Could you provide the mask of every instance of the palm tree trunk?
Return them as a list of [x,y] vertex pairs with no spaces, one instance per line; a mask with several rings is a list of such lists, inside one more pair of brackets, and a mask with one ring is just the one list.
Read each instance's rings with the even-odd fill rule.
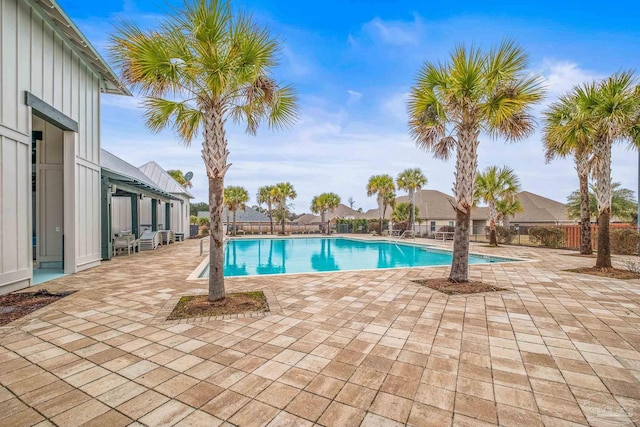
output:
[[202,155],[209,180],[210,241],[209,300],[214,301],[225,298],[225,291],[223,270],[224,266],[224,232],[223,228],[224,186],[224,176],[231,165],[227,163],[228,152],[222,112],[220,106],[215,106],[205,111],[205,117],[204,140],[202,146]]
[[378,198],[379,216],[380,220],[379,227],[379,234],[382,235],[383,223],[383,219],[384,215],[382,199],[383,200],[382,196],[379,193]]
[[209,300],[214,301],[225,298],[225,291],[223,271],[224,261],[224,249],[223,244],[224,240],[223,215],[223,201],[224,183],[223,178],[209,178],[209,211],[211,220],[210,227],[210,261],[209,284]]
[[591,238],[591,217],[589,208],[588,170],[583,173],[579,173],[580,208],[581,219],[580,238],[580,254],[585,255],[591,255],[593,252]]
[[235,236],[237,235],[236,226],[236,211],[234,208],[233,215],[233,235]]
[[281,228],[282,226],[281,233],[283,235],[285,235],[285,203],[283,203],[281,207],[281,213],[282,217],[281,221]]
[[325,212],[323,211],[321,211],[321,233],[325,233],[324,226],[325,228]]
[[415,233],[415,229],[414,225],[415,219],[415,193],[413,189],[409,189],[411,203],[410,206],[411,211],[410,212],[410,229],[412,233]]
[[458,133],[458,140],[456,158],[456,167],[454,189],[456,201],[456,225],[454,235],[453,257],[449,280],[455,282],[468,282],[469,225],[470,221],[470,208],[473,204],[474,186],[477,170],[477,152],[479,131],[475,127],[464,124]]
[[270,222],[270,234],[273,235],[274,233],[274,227],[273,216],[272,207],[271,203],[268,203],[268,207]]
[[495,202],[489,202],[489,214],[490,222],[489,226],[490,230],[490,243],[489,241],[490,246],[498,246],[496,230],[496,221],[497,215],[496,206]]
[[598,203],[598,248],[597,253],[596,268],[612,268],[609,235],[609,226],[611,207],[611,145],[609,141],[605,140],[596,142],[594,149],[594,155],[597,160],[595,165],[596,173],[596,195]]

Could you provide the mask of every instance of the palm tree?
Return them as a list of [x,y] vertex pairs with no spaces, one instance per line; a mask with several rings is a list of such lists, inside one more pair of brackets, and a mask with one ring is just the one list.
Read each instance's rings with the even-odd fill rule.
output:
[[[624,221],[633,221],[637,213],[637,203],[632,190],[626,188],[622,188],[620,182],[613,182],[611,186],[611,217],[615,217]],[[567,198],[567,209],[569,217],[573,219],[581,218],[582,214],[582,203],[580,191],[573,191]],[[598,221],[598,209],[596,193],[594,187],[590,185],[590,190],[588,193],[588,210],[590,217],[595,217]]]
[[482,173],[478,173],[476,180],[474,201],[487,203],[489,208],[490,245],[497,246],[496,224],[498,216],[497,203],[502,200],[509,202],[514,202],[516,194],[520,191],[520,182],[513,169],[506,166],[499,168],[496,166],[490,166]]
[[245,123],[247,133],[254,135],[261,123],[266,122],[269,127],[278,128],[292,124],[297,116],[296,98],[291,87],[277,85],[270,72],[278,65],[277,55],[280,43],[267,29],[256,24],[249,15],[233,12],[229,0],[187,0],[183,9],[171,14],[153,30],[143,30],[134,24],[122,24],[111,38],[113,60],[119,68],[123,81],[138,90],[145,98],[143,103],[147,127],[156,133],[171,125],[179,139],[187,145],[202,134],[202,154],[209,182],[209,209],[211,218],[209,300],[219,300],[225,297],[223,270],[223,226],[222,222],[224,177],[230,165],[227,161],[229,153],[224,125],[228,120]]
[[[313,213],[321,215],[321,221],[323,230],[325,226],[325,214],[330,211],[332,211],[340,205],[341,201],[340,197],[334,193],[323,193],[314,197],[312,200],[310,209]],[[327,233],[330,234],[330,221],[327,221]]]
[[395,186],[393,178],[389,175],[384,174],[382,175],[375,175],[370,177],[367,186],[367,196],[371,196],[376,195],[380,219],[379,230],[380,234],[382,234],[383,222],[386,212],[386,208],[394,202],[392,202],[395,198]]
[[[415,206],[415,192],[427,184],[427,179],[419,168],[409,168],[400,173],[396,179],[397,187],[408,192],[411,206]],[[408,229],[414,231],[415,214],[415,210],[411,210],[411,214],[410,223]]]
[[498,200],[496,204],[496,210],[498,214],[498,220],[503,227],[510,227],[510,217],[514,216],[517,213],[523,211],[523,208],[519,200],[515,198],[511,200],[506,199]]
[[596,89],[590,92],[591,96],[585,99],[582,106],[591,119],[593,127],[593,173],[595,177],[596,196],[598,203],[598,242],[596,268],[612,268],[609,227],[611,211],[612,188],[611,179],[611,150],[614,143],[627,140],[640,148],[640,89],[632,72],[621,72],[613,75],[596,85]]
[[187,181],[182,171],[180,170],[167,170],[167,174],[169,174],[177,183],[185,188],[192,188],[193,186],[194,185],[190,182],[192,181]]
[[588,113],[582,107],[588,104],[588,98],[593,97],[595,85],[587,85],[574,88],[572,92],[562,97],[556,102],[550,105],[544,114],[543,142],[546,152],[547,163],[557,157],[563,158],[571,155],[574,159],[579,180],[580,212],[580,253],[584,255],[592,254],[591,232],[589,206],[589,178],[591,159],[593,150],[592,137],[593,130]]
[[247,190],[243,187],[239,186],[229,186],[224,189],[224,201],[228,211],[233,211],[233,236],[237,235],[236,224],[236,216],[237,210],[246,210],[246,204],[249,200],[249,194]]
[[258,206],[266,203],[269,218],[270,220],[270,234],[274,234],[273,208],[274,201],[273,192],[274,186],[270,185],[266,185],[258,188],[257,196],[257,200]]
[[402,224],[404,229],[410,229],[412,219],[417,215],[419,211],[417,207],[410,203],[405,202],[401,202],[395,206],[391,215],[391,218],[395,223]]
[[293,186],[288,182],[283,182],[275,185],[272,190],[272,196],[274,201],[278,204],[280,213],[281,225],[281,234],[285,235],[285,223],[287,215],[287,201],[290,199],[294,199],[298,196]]
[[534,120],[531,114],[531,105],[541,100],[544,92],[539,78],[527,73],[527,56],[521,48],[511,41],[506,41],[488,52],[475,48],[458,47],[452,52],[448,64],[425,62],[411,91],[408,105],[410,131],[418,146],[433,153],[436,158],[447,159],[456,153],[455,181],[454,185],[456,220],[452,266],[449,279],[454,282],[468,282],[468,261],[470,214],[473,203],[475,177],[477,169],[477,153],[480,131],[512,141],[521,140],[533,132]]

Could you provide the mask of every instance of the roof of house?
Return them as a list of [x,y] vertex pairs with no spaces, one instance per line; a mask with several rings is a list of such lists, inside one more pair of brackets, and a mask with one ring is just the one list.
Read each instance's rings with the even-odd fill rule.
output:
[[330,221],[335,218],[358,218],[361,214],[357,211],[344,204],[339,204],[334,210],[327,213],[327,217]]
[[321,220],[320,216],[315,215],[311,214],[304,214],[301,216],[296,220],[299,225],[303,225],[318,224],[322,221]]
[[[451,196],[436,190],[428,190],[418,190],[415,194],[415,203],[418,209],[418,217],[422,219],[431,220],[456,220],[456,214],[453,208],[455,204],[455,199]],[[488,220],[488,209],[485,207],[472,208],[471,215],[471,219],[478,220]],[[379,219],[378,209],[370,209],[363,214],[359,214],[359,218],[372,219]],[[396,203],[410,202],[409,195],[404,195],[396,198]],[[390,219],[393,208],[387,207],[385,214],[385,219]]]
[[169,193],[186,195],[189,198],[194,198],[192,194],[182,186],[158,164],[154,161],[150,161],[139,167],[139,168],[144,174],[150,178],[150,180],[156,184],[165,191]]
[[[270,221],[268,216],[249,207],[244,210],[238,210],[236,213],[236,223],[249,223],[256,222],[269,223]],[[209,211],[198,211],[198,217],[202,217],[209,218]],[[226,221],[227,214],[227,210],[226,206],[223,210],[223,221]],[[233,219],[233,212],[229,212],[229,218],[231,222]]]
[[529,192],[524,191],[517,194],[517,198],[522,205],[523,211],[516,213],[511,221],[512,223],[525,222],[547,222],[551,223],[564,222],[575,222],[569,218],[566,205],[560,202]]
[[161,188],[139,169],[107,151],[101,148],[100,164],[102,172],[108,174],[114,179],[124,183],[158,195],[170,199],[178,199]]
[[60,36],[67,40],[72,49],[89,64],[90,67],[101,76],[103,83],[102,91],[106,93],[132,96],[130,92],[107,63],[58,4],[55,0],[38,0],[30,2],[42,16],[55,30]]

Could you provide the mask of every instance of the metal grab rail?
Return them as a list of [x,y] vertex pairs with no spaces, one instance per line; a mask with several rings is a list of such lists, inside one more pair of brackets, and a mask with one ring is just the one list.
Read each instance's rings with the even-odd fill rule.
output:
[[200,256],[204,255],[203,254],[203,244],[205,240],[208,241],[209,241],[210,237],[205,237],[200,240]]

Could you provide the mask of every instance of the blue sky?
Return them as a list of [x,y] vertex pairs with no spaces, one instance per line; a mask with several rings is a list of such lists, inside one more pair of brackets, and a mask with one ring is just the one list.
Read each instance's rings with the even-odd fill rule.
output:
[[[230,127],[228,133],[231,167],[226,178],[226,185],[242,185],[249,190],[254,205],[257,187],[289,180],[299,193],[293,207],[297,213],[308,212],[312,196],[327,191],[337,192],[345,202],[352,195],[356,207],[375,208],[375,199],[366,197],[365,184],[372,174],[388,173],[394,177],[406,167],[421,167],[429,181],[426,187],[452,194],[454,162],[438,161],[415,147],[407,132],[405,98],[420,66],[426,61],[446,60],[448,52],[459,43],[490,46],[505,38],[515,38],[530,55],[530,70],[543,76],[548,89],[547,99],[535,109],[541,112],[546,104],[576,84],[606,76],[619,70],[637,68],[640,62],[640,26],[636,20],[640,9],[635,2],[619,2],[607,9],[586,6],[585,2],[453,2],[434,6],[433,2],[364,0],[288,1],[247,0],[233,4],[250,13],[282,40],[281,64],[273,73],[278,81],[293,84],[299,92],[301,112],[298,122],[289,130],[273,132],[263,127],[256,137],[245,136],[241,127]],[[152,135],[145,127],[138,98],[102,96],[102,146],[136,166],[153,159],[166,169],[177,168],[194,172],[193,191],[197,201],[207,200],[207,182],[198,142],[188,148],[179,144],[170,131]],[[545,164],[539,132],[526,140],[512,145],[482,137],[479,152],[479,169],[495,164],[514,167],[525,189],[563,202],[578,185],[572,162],[568,160]],[[154,1],[94,2],[59,0],[62,7],[105,57],[112,26],[125,18],[150,29],[167,13],[168,5]],[[638,168],[637,155],[624,144],[613,149],[613,179],[636,191]]]

